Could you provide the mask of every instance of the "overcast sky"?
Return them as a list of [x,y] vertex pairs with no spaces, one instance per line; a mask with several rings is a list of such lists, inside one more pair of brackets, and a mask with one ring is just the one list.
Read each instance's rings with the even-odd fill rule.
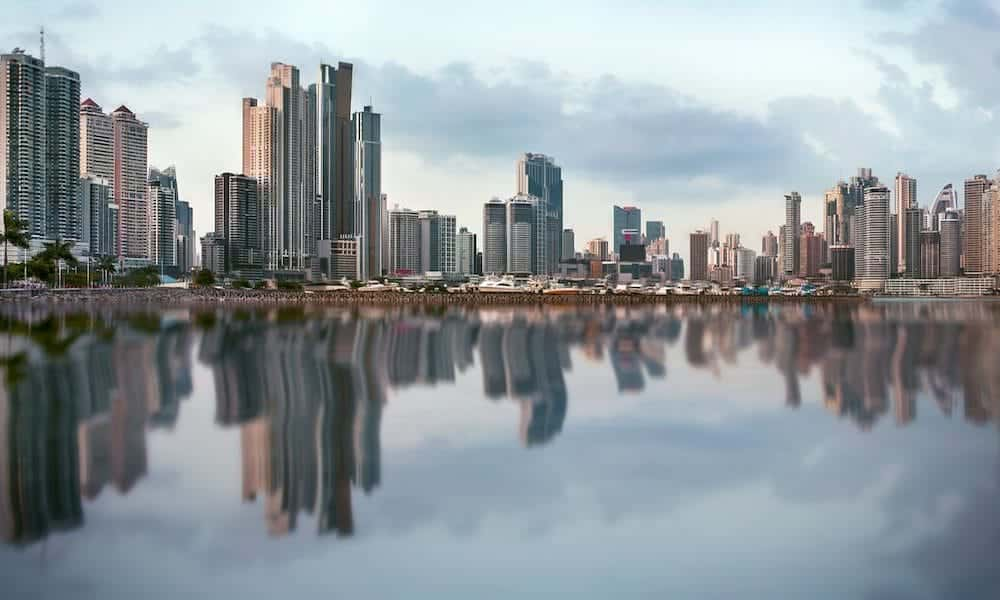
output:
[[175,0],[150,12],[126,1],[3,0],[5,18],[0,21],[0,40],[38,52],[38,25],[45,24],[48,62],[80,71],[84,90],[108,111],[124,103],[150,124],[150,165],[177,165],[181,196],[193,204],[199,236],[212,228],[213,175],[240,168],[240,98],[262,95],[270,61],[298,64],[305,85],[314,81],[320,60],[354,62],[354,110],[371,101],[383,117],[383,188],[393,204],[455,213],[460,226],[481,230],[483,201],[515,192],[514,162],[522,151],[550,153],[564,169],[566,226],[576,228],[579,247],[587,238],[610,235],[612,204],[640,205],[644,219],[664,219],[673,249],[687,255],[687,233],[718,217],[722,233],[739,232],[747,246],[759,250],[761,234],[783,220],[783,194],[794,189],[803,195],[803,218],[820,224],[822,192],[838,179],[851,176],[858,166],[870,166],[886,182],[902,169],[918,179],[918,202],[927,206],[944,184],[1000,167],[995,112],[1000,104],[1000,10],[989,0],[848,0],[819,4],[791,0],[672,2],[651,0],[577,1],[572,6],[534,1],[474,2],[369,0],[292,2]]

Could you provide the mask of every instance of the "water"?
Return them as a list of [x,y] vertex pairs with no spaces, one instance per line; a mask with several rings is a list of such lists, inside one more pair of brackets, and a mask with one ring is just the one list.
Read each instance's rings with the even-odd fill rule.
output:
[[548,597],[847,598],[1000,598],[1000,494],[1000,368],[1000,304],[985,302],[896,302],[867,305],[685,306],[407,311],[302,309],[61,313],[15,312],[0,320],[3,385],[0,402],[0,595],[4,598]]

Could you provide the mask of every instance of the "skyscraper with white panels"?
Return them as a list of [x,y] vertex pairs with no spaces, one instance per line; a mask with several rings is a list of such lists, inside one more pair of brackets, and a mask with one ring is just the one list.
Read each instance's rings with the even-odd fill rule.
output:
[[13,53],[0,55],[0,203],[21,219],[28,222],[28,228],[32,237],[41,238],[46,234],[47,166],[45,72],[44,62],[17,49]]

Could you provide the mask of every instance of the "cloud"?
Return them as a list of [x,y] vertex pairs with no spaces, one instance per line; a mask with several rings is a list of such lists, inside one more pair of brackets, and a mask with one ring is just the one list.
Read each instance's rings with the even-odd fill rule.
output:
[[869,9],[886,12],[898,12],[902,11],[913,4],[913,0],[865,0],[865,6]]
[[70,3],[61,8],[54,16],[54,20],[61,21],[73,21],[77,22],[92,19],[98,17],[101,13],[100,8],[93,2],[81,0]]
[[139,116],[153,128],[158,129],[175,129],[181,127],[184,123],[182,119],[177,115],[172,113],[160,111],[146,111]]

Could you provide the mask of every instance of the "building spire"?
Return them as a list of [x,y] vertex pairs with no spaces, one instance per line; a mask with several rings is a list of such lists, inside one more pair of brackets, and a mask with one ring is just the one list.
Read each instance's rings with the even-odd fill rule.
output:
[[40,58],[43,63],[45,62],[45,39],[44,26],[40,26],[40,39],[39,37],[40,44]]

